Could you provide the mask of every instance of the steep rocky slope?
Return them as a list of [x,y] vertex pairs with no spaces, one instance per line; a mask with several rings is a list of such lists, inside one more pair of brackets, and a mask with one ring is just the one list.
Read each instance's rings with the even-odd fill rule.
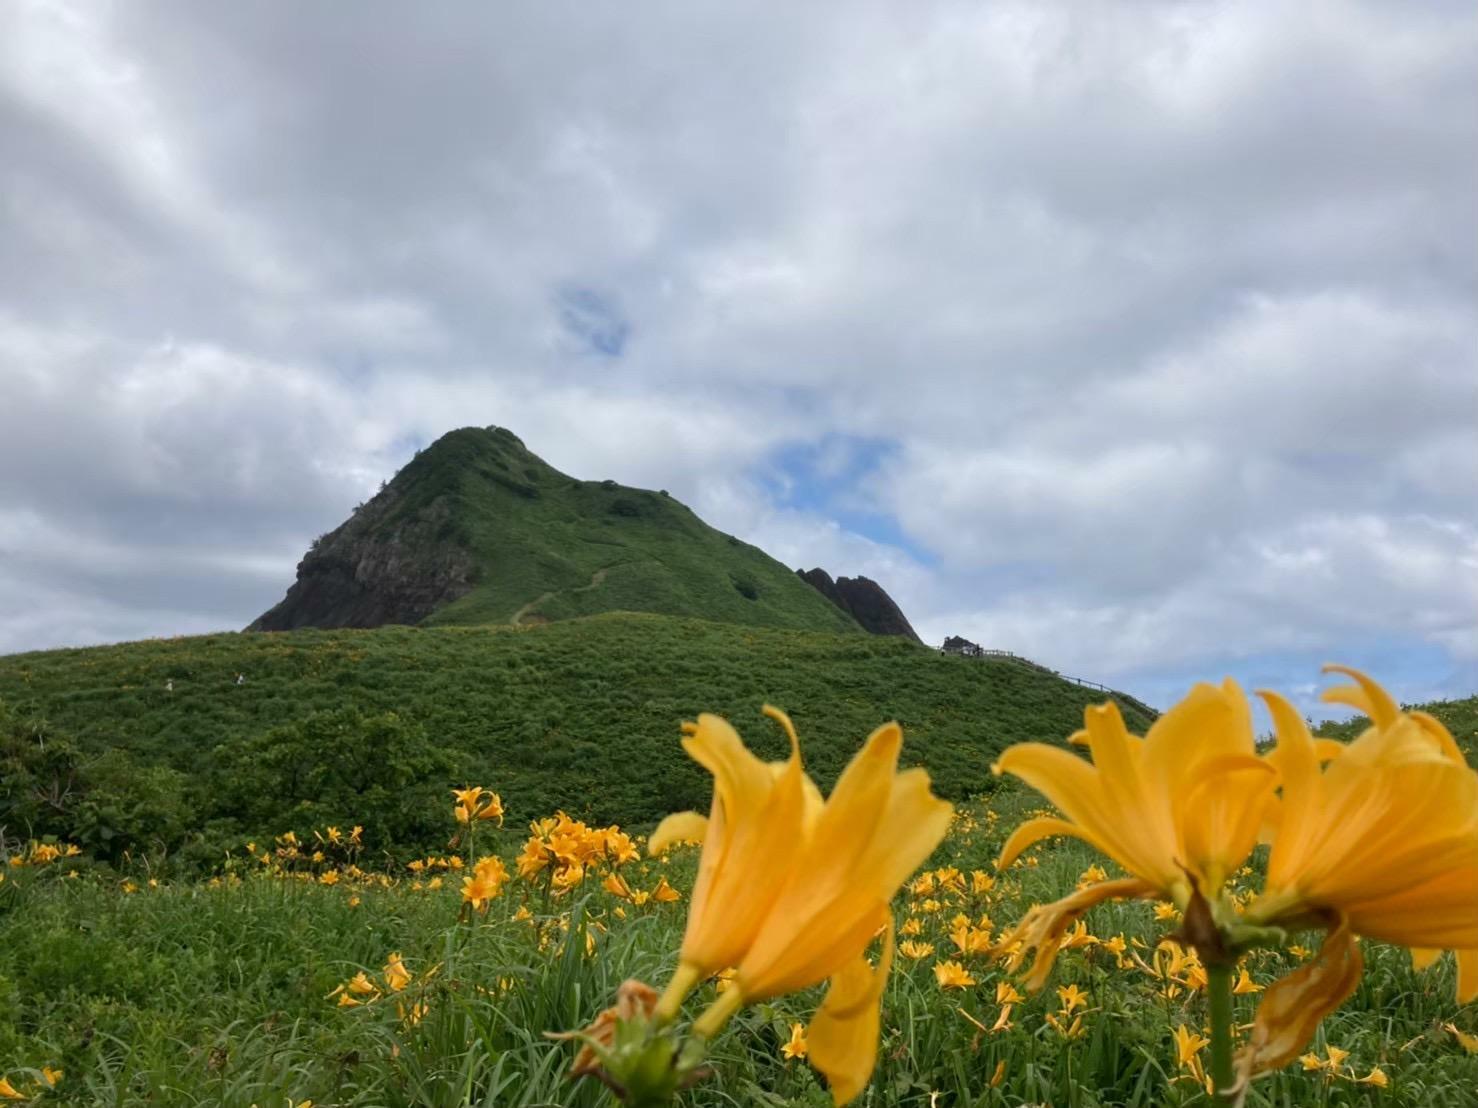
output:
[[921,641],[898,605],[880,585],[866,577],[839,577],[834,580],[822,568],[814,568],[808,571],[797,569],[796,574],[843,611],[852,616],[863,629],[873,634],[902,636],[917,642]]

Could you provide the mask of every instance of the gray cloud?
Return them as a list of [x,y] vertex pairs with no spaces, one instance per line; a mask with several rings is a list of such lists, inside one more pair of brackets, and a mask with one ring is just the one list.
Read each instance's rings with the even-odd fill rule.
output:
[[[1478,19],[1462,4],[940,3],[610,8],[568,4],[331,7],[17,4],[0,14],[0,573],[0,650],[240,625],[278,597],[301,550],[431,437],[465,422],[507,424],[562,469],[670,489],[712,520],[790,560],[883,579],[928,638],[955,632],[1163,690],[1192,666],[1264,671],[1351,649],[1364,661],[1441,669],[1422,687],[1467,693],[1476,675],[1477,345]],[[784,471],[790,449],[828,442],[850,483]]]

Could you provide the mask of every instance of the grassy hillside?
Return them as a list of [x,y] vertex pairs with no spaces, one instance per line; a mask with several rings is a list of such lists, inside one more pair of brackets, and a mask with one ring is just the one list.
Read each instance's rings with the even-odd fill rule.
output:
[[[369,587],[414,592],[453,564],[469,560],[471,591],[414,618],[314,618],[267,626],[375,626],[385,622],[449,625],[546,622],[612,611],[651,612],[758,626],[859,633],[857,622],[764,552],[712,528],[664,491],[634,489],[609,481],[579,481],[547,465],[506,428],[464,428],[447,434],[408,463],[390,485],[335,531],[320,539],[304,564],[310,577],[348,566],[361,584],[371,574],[382,575]],[[353,590],[338,577],[332,591]]]
[[[559,807],[600,822],[639,823],[707,802],[708,778],[680,750],[678,722],[707,710],[729,716],[759,752],[780,758],[785,748],[777,729],[759,715],[766,700],[790,710],[805,741],[811,770],[825,786],[876,724],[896,717],[906,729],[905,761],[927,763],[945,796],[962,797],[991,787],[990,760],[1008,743],[1031,738],[1059,738],[1080,725],[1082,708],[1099,694],[1013,662],[945,657],[897,638],[747,628],[662,616],[608,615],[535,627],[407,628],[217,635],[0,657],[0,699],[18,719],[41,718],[77,743],[85,758],[120,749],[137,765],[166,768],[180,777],[199,815],[239,825],[243,806],[273,824],[240,828],[260,834],[312,818],[356,823],[356,811],[328,811],[317,789],[397,788],[361,765],[334,766],[329,780],[311,786],[315,763],[369,749],[400,759],[446,755],[402,774],[407,790],[423,777],[438,789],[466,780],[500,789],[515,821]],[[271,772],[244,798],[231,792],[242,779]],[[1130,723],[1142,728],[1148,721],[1130,710]]]
[[[1415,709],[1428,712],[1444,724],[1467,754],[1471,762],[1478,764],[1478,695],[1462,699],[1401,706],[1408,710]],[[1344,721],[1324,721],[1316,730],[1319,735],[1347,742],[1359,736],[1371,723],[1365,716],[1356,716]]]

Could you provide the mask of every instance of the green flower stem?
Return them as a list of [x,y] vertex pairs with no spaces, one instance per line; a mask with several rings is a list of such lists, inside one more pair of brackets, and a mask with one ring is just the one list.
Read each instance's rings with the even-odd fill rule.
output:
[[665,1025],[675,1019],[685,998],[700,981],[702,974],[695,966],[681,962],[658,1002],[653,1014],[654,1021],[659,1027]]
[[731,984],[699,1017],[693,1024],[693,1032],[704,1039],[711,1039],[721,1030],[731,1016],[743,1006],[744,999],[736,985]]
[[1234,1085],[1232,1057],[1233,1030],[1232,1023],[1232,964],[1215,964],[1206,966],[1208,981],[1207,991],[1210,1011],[1210,1048],[1211,1074],[1217,1094],[1226,1095]]

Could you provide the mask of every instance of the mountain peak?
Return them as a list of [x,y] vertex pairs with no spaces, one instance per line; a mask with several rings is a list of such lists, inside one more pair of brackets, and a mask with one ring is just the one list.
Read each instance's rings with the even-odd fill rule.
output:
[[721,622],[844,632],[861,630],[846,610],[826,601],[763,551],[709,526],[665,492],[575,479],[548,465],[507,428],[492,426],[453,429],[419,452],[382,489],[339,526],[316,540],[298,566],[296,580],[282,601],[252,623],[247,630],[286,630],[304,627],[372,627],[384,624],[531,624],[619,610],[692,616]]

